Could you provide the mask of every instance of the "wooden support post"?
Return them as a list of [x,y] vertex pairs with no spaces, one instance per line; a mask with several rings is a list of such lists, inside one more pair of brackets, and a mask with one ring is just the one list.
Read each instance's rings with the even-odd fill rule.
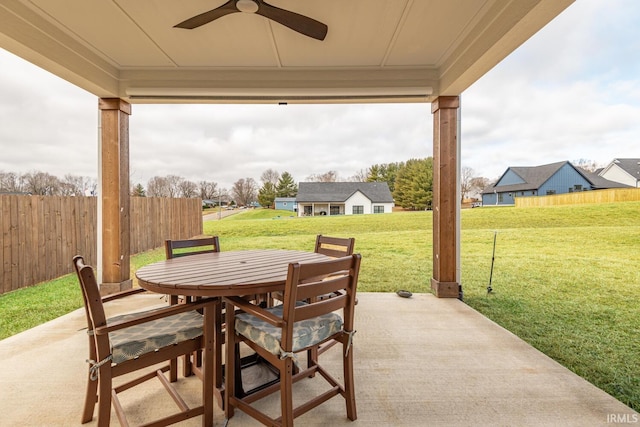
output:
[[461,290],[457,278],[459,234],[458,223],[459,210],[458,205],[458,181],[459,177],[458,164],[458,109],[460,104],[458,96],[441,96],[432,103],[432,112],[434,119],[433,132],[434,168],[433,191],[434,196],[433,205],[433,276],[431,280],[431,288],[437,297],[459,298]]
[[99,159],[100,177],[99,203],[101,214],[101,223],[97,229],[101,235],[99,251],[101,258],[99,262],[100,292],[104,295],[132,288],[132,282],[130,277],[130,212],[129,177],[129,116],[131,112],[130,104],[118,98],[99,99],[100,121],[100,136]]

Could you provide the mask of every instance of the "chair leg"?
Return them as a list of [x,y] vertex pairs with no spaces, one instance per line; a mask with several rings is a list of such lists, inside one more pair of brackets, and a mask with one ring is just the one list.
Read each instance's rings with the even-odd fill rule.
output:
[[244,397],[245,393],[244,388],[242,382],[242,362],[240,352],[240,345],[237,341],[234,345],[234,367],[238,368],[233,370],[234,378],[234,392],[236,396]]
[[92,381],[90,378],[90,374],[88,374],[87,379],[87,386],[85,400],[84,409],[82,417],[82,424],[86,423],[92,420],[97,400],[98,381]]
[[[313,347],[307,351],[307,367],[310,368],[318,364],[318,357],[320,353],[320,349],[319,346],[315,346]],[[311,378],[315,377],[315,371],[313,371],[309,376],[309,378]]]
[[236,395],[235,383],[236,381],[236,369],[240,369],[240,365],[237,362],[237,356],[236,352],[238,348],[235,337],[235,331],[233,327],[228,326],[234,324],[235,320],[233,314],[233,307],[227,307],[225,318],[226,327],[225,348],[226,353],[225,362],[225,381],[224,404],[225,418],[230,420],[234,415],[234,406],[230,398]]
[[283,367],[285,368],[280,370],[280,379],[282,418],[282,427],[293,427],[293,407],[292,386],[293,364],[292,358],[288,357],[284,360]]
[[[183,357],[183,375],[185,378],[190,376],[193,374],[192,365],[192,354],[186,354]],[[193,354],[194,355],[197,353],[195,352]]]
[[98,386],[99,390],[98,395],[98,427],[108,427],[110,424],[112,389],[112,381],[109,364],[105,364],[100,369],[99,373]]
[[[200,352],[199,351],[194,353],[193,352],[194,357],[193,362],[191,358],[191,354],[187,354],[183,356],[183,375],[185,378],[190,376],[193,375],[192,363],[193,363],[196,363],[196,358],[195,354]],[[195,298],[187,296],[185,296],[185,302],[188,303],[192,301],[195,301]],[[195,365],[198,366],[202,366],[200,365]]]
[[[178,378],[178,359],[172,359],[169,364],[170,368],[169,374],[170,382],[176,382]],[[179,297],[176,295],[169,295],[169,305],[175,305],[179,303]],[[185,374],[186,372],[186,356],[185,358]]]
[[[82,417],[82,424],[86,423],[92,420],[98,396],[98,380],[92,381],[90,368],[87,373],[87,387],[86,392],[84,409]],[[89,336],[89,360],[96,360],[96,350],[94,341],[92,336]]]
[[343,341],[343,364],[344,376],[345,396],[347,416],[352,421],[357,419],[357,415],[354,384],[353,361],[353,353],[354,349],[352,345],[348,350],[347,356],[345,356],[345,351],[347,351],[347,343]]
[[215,347],[215,327],[216,311],[220,309],[216,303],[216,307],[206,307],[204,310],[204,332],[203,367],[202,394],[204,410],[202,421],[204,425],[208,426],[213,425],[214,388],[216,384],[215,371],[216,371],[214,355]]

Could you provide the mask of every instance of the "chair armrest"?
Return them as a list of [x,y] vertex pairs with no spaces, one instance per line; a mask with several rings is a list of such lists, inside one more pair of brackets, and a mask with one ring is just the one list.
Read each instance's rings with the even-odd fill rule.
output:
[[143,288],[135,288],[131,289],[112,294],[106,296],[102,298],[102,302],[104,303],[132,295],[144,292],[146,292],[147,291]]
[[96,328],[94,332],[97,335],[105,335],[111,332],[122,329],[156,320],[178,314],[220,304],[220,300],[216,298],[211,298],[207,299],[202,299],[188,303],[164,307],[159,309],[140,313],[134,318],[115,322],[105,325]]
[[239,308],[243,311],[247,313],[251,314],[260,319],[276,327],[282,327],[284,323],[281,318],[262,308],[243,299],[238,297],[223,297],[223,300],[225,303],[233,305]]

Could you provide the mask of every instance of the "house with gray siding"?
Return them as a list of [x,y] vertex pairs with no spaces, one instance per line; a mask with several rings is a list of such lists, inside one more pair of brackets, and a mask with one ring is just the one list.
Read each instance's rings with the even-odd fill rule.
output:
[[298,206],[298,216],[335,215],[369,214],[374,213],[391,213],[394,206],[393,198],[386,182],[300,182],[296,199]]
[[567,161],[563,161],[545,165],[530,167],[509,167],[495,183],[486,187],[482,193],[482,200],[483,206],[494,205],[514,205],[516,197],[541,196],[599,189],[626,187],[626,185],[610,181],[596,174],[588,172],[576,167]]
[[621,183],[631,187],[640,188],[640,158],[617,158],[599,172],[599,176],[608,180]]
[[292,197],[276,197],[274,201],[275,209],[278,210],[286,210],[294,212],[298,211],[297,210],[297,205],[296,198]]

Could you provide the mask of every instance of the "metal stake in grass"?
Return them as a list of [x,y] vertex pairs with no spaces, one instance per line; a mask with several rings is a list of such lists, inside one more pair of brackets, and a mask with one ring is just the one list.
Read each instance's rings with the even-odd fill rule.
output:
[[487,292],[488,294],[492,292],[493,291],[492,284],[492,279],[494,266],[495,254],[497,231],[494,232],[493,251],[492,256],[490,273],[489,284],[487,287]]

